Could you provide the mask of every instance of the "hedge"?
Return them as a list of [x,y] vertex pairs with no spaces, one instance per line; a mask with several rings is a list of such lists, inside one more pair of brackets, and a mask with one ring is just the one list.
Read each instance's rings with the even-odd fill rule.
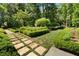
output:
[[33,37],[39,36],[43,34],[50,32],[49,31],[47,27],[21,27],[20,30],[20,32],[25,34],[26,35]]
[[19,32],[19,29],[18,28],[14,29],[13,28],[9,28],[10,31],[15,32]]

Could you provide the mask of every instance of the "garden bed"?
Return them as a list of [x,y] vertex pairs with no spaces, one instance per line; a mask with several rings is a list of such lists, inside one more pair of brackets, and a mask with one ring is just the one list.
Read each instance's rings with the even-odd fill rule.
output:
[[42,35],[48,33],[49,31],[47,27],[21,27],[20,30],[20,32],[31,37],[34,37]]
[[79,43],[77,42],[75,42],[71,41],[71,29],[69,28],[65,28],[67,29],[53,31],[45,35],[41,36],[37,38],[36,39],[35,41],[48,49],[52,46],[54,46],[58,48],[72,53],[76,55],[79,55]]
[[3,29],[0,28],[0,56],[18,56],[19,55],[16,50],[11,43],[9,37],[8,38],[7,34],[5,34]]

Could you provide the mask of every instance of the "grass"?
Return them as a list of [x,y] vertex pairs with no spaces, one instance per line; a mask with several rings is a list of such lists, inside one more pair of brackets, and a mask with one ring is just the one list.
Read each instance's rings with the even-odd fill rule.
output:
[[[46,48],[48,49],[52,46],[54,46],[58,48],[66,51],[72,53],[76,55],[79,55],[79,42],[75,42],[71,40],[72,34],[71,35],[73,28],[66,28],[62,30],[59,30],[53,31],[49,33],[42,36],[36,38],[35,42],[39,43],[40,44]],[[77,30],[78,34],[79,37],[79,29],[78,28],[74,30]]]
[[55,44],[54,43],[53,41],[56,39],[61,40],[59,39],[63,39],[63,37],[67,36],[65,35],[67,30],[71,30],[68,28],[66,29],[62,30],[64,29],[60,30],[51,31],[50,33],[40,36],[36,38],[35,37],[35,42],[36,42],[48,49]]
[[36,42],[43,46],[44,46],[44,47],[49,49],[53,44],[53,39],[57,37],[57,35],[63,30],[55,30],[57,31],[52,31],[49,33],[36,38],[35,41]]

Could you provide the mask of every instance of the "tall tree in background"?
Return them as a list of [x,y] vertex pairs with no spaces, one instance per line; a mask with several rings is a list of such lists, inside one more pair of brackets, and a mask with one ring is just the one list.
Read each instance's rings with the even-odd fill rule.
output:
[[6,14],[7,10],[7,5],[5,4],[0,4],[0,27],[4,22],[4,15]]
[[37,4],[31,3],[33,4],[25,4],[25,9],[30,15],[29,23],[30,21],[29,25],[30,24],[34,25],[36,19],[40,18],[41,14],[40,12],[39,5]]
[[46,4],[40,3],[42,4],[39,4],[42,10],[41,11],[42,15],[41,13],[42,17],[44,17],[50,19],[51,23],[51,24],[55,24],[53,23],[57,21],[57,6],[53,3],[44,3]]
[[73,11],[72,22],[72,26],[77,26],[75,27],[79,26],[79,4],[73,4]]
[[64,22],[65,20],[64,24],[66,27],[70,26],[70,22],[72,21],[73,13],[73,4],[61,4],[61,7],[58,9],[60,9],[60,13],[59,17],[61,17],[60,20],[61,18]]

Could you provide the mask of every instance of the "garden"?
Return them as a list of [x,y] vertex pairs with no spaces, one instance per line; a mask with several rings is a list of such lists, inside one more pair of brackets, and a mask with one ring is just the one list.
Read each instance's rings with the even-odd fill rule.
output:
[[19,52],[18,54],[16,47],[15,49],[14,44],[11,43],[11,39],[7,33],[6,34],[5,30],[8,30],[12,32],[17,34],[18,33],[22,34],[26,37],[32,38],[31,39],[35,42],[44,47],[49,51],[49,50],[52,46],[57,48],[59,49],[75,55],[79,55],[79,4],[74,4],[76,3],[70,4],[65,4],[67,3],[62,4],[46,3],[30,3],[25,4],[19,3],[15,4],[11,4],[5,3],[7,4],[2,3],[4,4],[0,4],[0,56],[19,56]]

